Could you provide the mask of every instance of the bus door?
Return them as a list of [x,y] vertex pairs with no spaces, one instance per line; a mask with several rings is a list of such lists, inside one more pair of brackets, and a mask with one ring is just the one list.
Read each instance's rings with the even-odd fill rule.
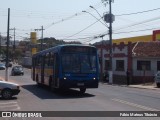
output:
[[59,69],[59,66],[58,68],[59,64],[58,55],[56,52],[53,57],[54,57],[54,61],[53,72],[53,79],[54,87],[57,88],[59,87],[59,82],[58,77],[59,71],[58,73]]
[[42,62],[41,67],[41,83],[44,83],[44,70],[45,66],[44,68],[45,64],[45,55],[42,55],[41,58],[42,61],[41,64]]

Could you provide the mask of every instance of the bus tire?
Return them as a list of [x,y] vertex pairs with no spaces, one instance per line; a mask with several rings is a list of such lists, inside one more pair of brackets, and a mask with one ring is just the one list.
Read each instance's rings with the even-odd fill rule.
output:
[[54,88],[52,81],[52,77],[50,77],[49,80],[49,88],[52,92],[53,86]]
[[156,83],[158,88],[160,88],[160,83]]
[[11,99],[13,95],[12,92],[12,90],[7,88],[3,90],[1,94],[2,94],[2,98],[7,99]]
[[54,86],[54,84],[52,80],[52,77],[50,77],[49,80],[49,89],[53,92],[57,92],[57,90]]
[[38,82],[39,80],[38,75],[36,75],[36,82],[39,88],[41,85],[42,84]]
[[83,94],[85,93],[86,89],[87,88],[80,88],[80,93]]

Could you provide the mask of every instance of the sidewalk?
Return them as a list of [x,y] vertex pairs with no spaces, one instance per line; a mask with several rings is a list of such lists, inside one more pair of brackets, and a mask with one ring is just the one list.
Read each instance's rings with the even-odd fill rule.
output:
[[144,84],[139,84],[137,85],[129,85],[129,87],[137,88],[148,89],[156,90],[160,90],[160,88],[157,87],[156,84],[148,84],[150,85]]
[[111,84],[107,83],[103,82],[105,83],[101,82],[101,84],[111,85],[115,85],[125,87],[137,88],[144,89],[149,89],[156,90],[160,90],[160,88],[157,87],[155,83],[151,84],[143,84],[131,85],[127,85],[129,86],[125,85]]

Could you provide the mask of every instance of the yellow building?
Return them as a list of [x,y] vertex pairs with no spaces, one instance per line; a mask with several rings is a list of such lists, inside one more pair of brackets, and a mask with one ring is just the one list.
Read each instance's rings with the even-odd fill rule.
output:
[[153,36],[151,35],[148,35],[144,36],[140,36],[127,38],[115,39],[113,39],[113,43],[120,44],[121,42],[125,42],[123,43],[128,44],[128,42],[130,42],[134,43],[139,41],[142,42],[146,42],[153,41]]

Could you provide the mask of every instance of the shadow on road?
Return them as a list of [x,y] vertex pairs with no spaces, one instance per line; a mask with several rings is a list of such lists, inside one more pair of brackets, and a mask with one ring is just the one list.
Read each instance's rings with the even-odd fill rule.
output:
[[79,94],[81,93],[77,90],[73,89],[64,90],[56,91],[56,93],[49,90],[48,87],[44,86],[39,86],[35,84],[31,85],[33,84],[29,85],[22,85],[21,87],[27,90],[32,93],[36,96],[42,99],[66,99],[75,98],[73,99],[80,98],[92,97],[96,96],[88,93],[82,94]]
[[5,99],[1,97],[0,96],[0,101],[4,100],[4,101],[8,100],[6,101],[13,100],[17,100],[17,98],[18,97],[14,96],[10,99]]

